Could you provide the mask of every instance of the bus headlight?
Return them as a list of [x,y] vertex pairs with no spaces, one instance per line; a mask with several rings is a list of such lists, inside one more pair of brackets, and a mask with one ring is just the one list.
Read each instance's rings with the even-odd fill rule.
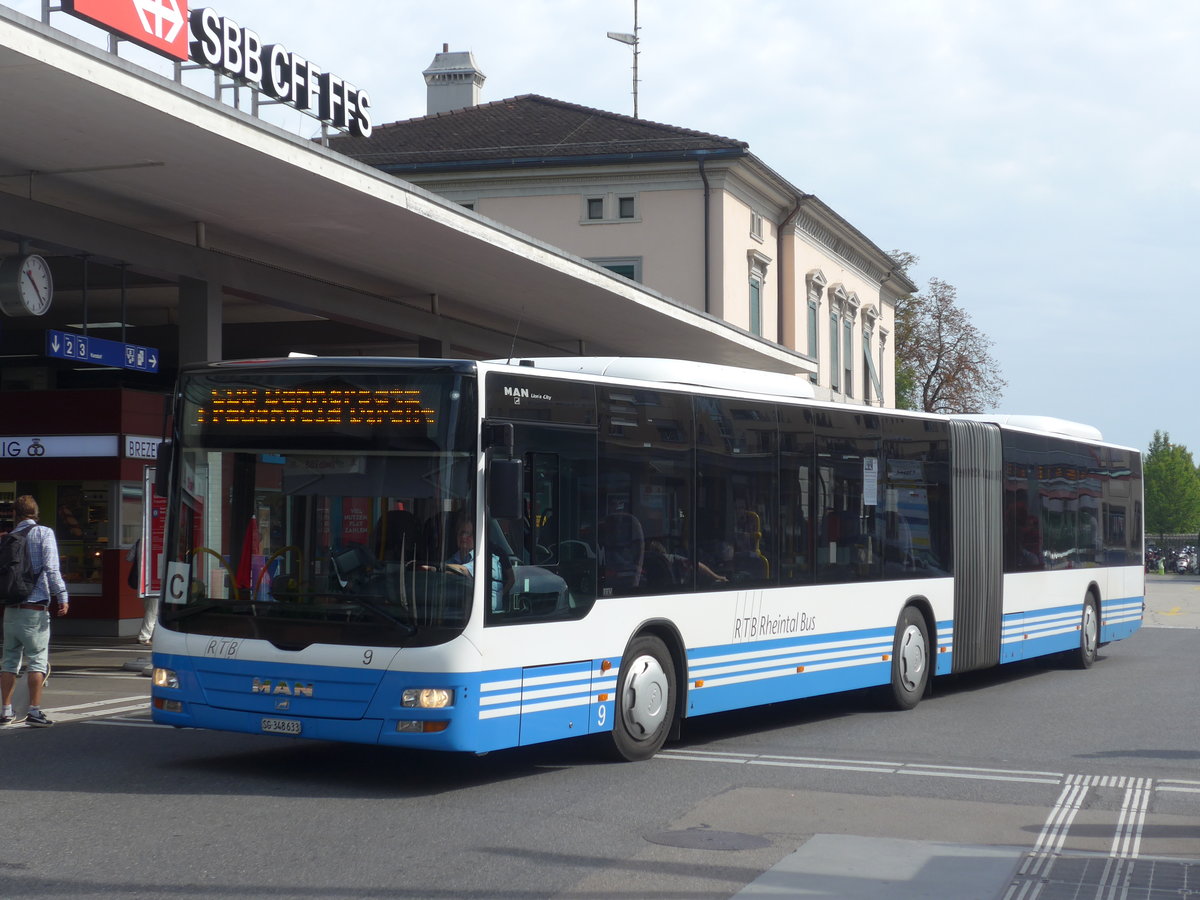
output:
[[425,688],[421,689],[405,689],[402,694],[402,706],[406,708],[441,709],[451,706],[453,702],[453,690],[444,688]]
[[155,667],[153,675],[153,682],[154,686],[164,688],[178,689],[180,686],[179,680],[175,671],[170,669]]

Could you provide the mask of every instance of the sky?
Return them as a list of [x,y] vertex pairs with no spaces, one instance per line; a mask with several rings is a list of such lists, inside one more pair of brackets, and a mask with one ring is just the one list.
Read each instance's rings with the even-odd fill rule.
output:
[[[951,283],[974,324],[993,341],[992,353],[1007,383],[999,411],[1060,417],[1095,425],[1109,441],[1146,450],[1156,429],[1200,456],[1196,352],[1200,311],[1188,298],[1200,258],[1200,5],[1192,0],[983,0],[639,0],[638,106],[641,118],[734,138],[800,190],[815,194],[885,251],[904,250],[920,258],[909,274],[923,288],[932,277]],[[425,114],[424,70],[443,45],[471,52],[485,75],[483,102],[529,93],[632,115],[632,49],[605,36],[634,30],[634,0],[459,0],[436,4],[399,0],[211,0],[212,9],[351,82],[370,95],[375,126]],[[313,120],[277,107],[270,120],[308,138],[318,131]],[[56,12],[50,25],[101,44],[99,31]],[[0,0],[20,12],[39,17],[41,0]],[[121,55],[153,67],[154,58],[135,49]]]

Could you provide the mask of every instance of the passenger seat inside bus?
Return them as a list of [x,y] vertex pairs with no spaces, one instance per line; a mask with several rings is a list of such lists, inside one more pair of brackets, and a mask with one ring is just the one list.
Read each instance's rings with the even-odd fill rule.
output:
[[381,562],[402,564],[415,558],[417,547],[420,541],[421,527],[415,515],[407,510],[390,510],[380,517],[376,525],[375,554]]
[[603,587],[614,591],[625,592],[639,587],[642,583],[644,555],[644,533],[640,521],[629,513],[615,513],[607,516],[602,520],[599,532],[601,557],[600,565],[603,576]]

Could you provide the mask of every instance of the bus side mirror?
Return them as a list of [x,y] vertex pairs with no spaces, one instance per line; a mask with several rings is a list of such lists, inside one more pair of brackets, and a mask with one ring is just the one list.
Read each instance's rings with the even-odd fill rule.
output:
[[487,494],[488,514],[494,518],[520,518],[523,514],[523,491],[524,485],[523,462],[519,459],[494,459],[490,461],[488,473]]
[[514,445],[514,429],[511,423],[484,422],[481,438],[482,449],[486,451],[491,450],[500,452],[511,457]]
[[167,438],[159,443],[156,453],[156,463],[154,491],[161,498],[165,498],[169,487],[170,468],[173,446],[173,439]]

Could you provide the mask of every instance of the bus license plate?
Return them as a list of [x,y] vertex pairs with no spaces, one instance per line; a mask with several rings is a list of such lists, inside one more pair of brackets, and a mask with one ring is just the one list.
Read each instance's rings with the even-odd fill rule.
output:
[[298,720],[291,720],[271,718],[263,718],[261,721],[261,728],[263,732],[280,734],[299,735],[302,729],[302,723]]

